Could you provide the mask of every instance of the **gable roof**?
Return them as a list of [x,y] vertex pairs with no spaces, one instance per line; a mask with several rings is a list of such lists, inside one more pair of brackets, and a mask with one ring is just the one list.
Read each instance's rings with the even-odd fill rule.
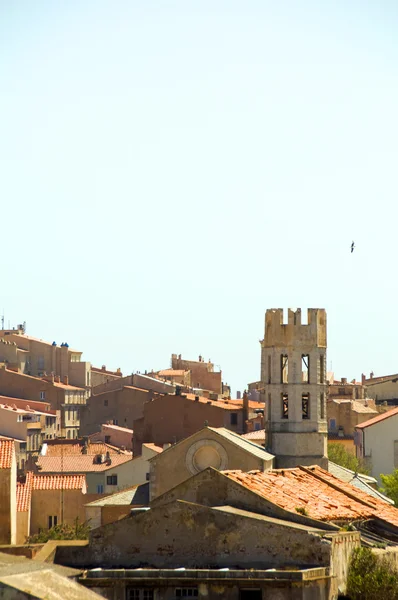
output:
[[398,509],[339,479],[317,466],[277,470],[272,470],[264,472],[254,471],[247,473],[240,471],[223,471],[224,475],[280,507],[295,514],[298,509],[305,509],[307,515],[311,518],[322,521],[351,520],[362,518],[377,518],[398,528]]
[[363,429],[383,421],[398,414],[398,407],[391,410],[381,414],[362,423],[355,426],[356,429]]
[[217,428],[209,427],[207,428],[236,445],[245,451],[263,460],[270,461],[275,457],[269,453],[262,447],[254,443],[240,435],[233,432],[225,428]]
[[85,506],[108,506],[121,505],[144,506],[149,505],[149,482],[136,485],[122,491],[104,497],[89,503]]
[[13,456],[15,452],[14,441],[13,439],[0,439],[0,469],[11,469]]
[[242,438],[249,440],[257,439],[258,440],[264,440],[265,438],[265,429],[263,428],[264,429],[254,430],[252,431],[242,435]]

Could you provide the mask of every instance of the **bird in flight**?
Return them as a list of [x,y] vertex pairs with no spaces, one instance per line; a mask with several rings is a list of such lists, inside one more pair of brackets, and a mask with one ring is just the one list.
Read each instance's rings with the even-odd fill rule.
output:
[[351,253],[353,253],[355,246],[354,241],[352,241],[351,248]]

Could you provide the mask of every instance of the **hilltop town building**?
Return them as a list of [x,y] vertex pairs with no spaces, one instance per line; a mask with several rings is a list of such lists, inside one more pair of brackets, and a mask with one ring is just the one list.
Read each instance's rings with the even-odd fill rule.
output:
[[325,309],[308,309],[308,324],[303,324],[301,310],[288,310],[288,323],[283,322],[283,309],[271,309],[266,311],[264,338],[261,342],[261,383],[267,409],[267,448],[276,458],[276,467],[293,467],[299,465],[319,465],[327,469],[327,431],[326,408],[327,387],[326,372],[326,350],[327,344],[326,313]]

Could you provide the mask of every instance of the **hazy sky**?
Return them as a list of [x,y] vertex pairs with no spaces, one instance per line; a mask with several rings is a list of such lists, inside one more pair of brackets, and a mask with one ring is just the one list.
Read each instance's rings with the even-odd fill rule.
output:
[[[325,307],[328,314],[328,363],[339,377],[358,378],[362,371],[380,374],[398,371],[396,341],[398,334],[397,305],[398,141],[398,5],[396,1],[227,0],[154,2],[148,0],[0,1],[0,140],[1,260],[0,310],[4,307],[6,325],[26,321],[28,334],[83,350],[85,359],[98,366],[121,367],[124,372],[168,367],[172,351],[194,360],[200,353],[222,367],[224,378],[235,390],[260,377],[260,348],[266,307]],[[349,254],[353,238],[358,248]]]

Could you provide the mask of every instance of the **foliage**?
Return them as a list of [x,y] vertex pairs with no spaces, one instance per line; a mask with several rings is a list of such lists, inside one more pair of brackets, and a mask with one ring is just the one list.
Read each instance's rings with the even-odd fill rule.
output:
[[380,475],[383,485],[380,491],[393,500],[396,506],[398,506],[398,469],[395,469],[392,473],[388,475],[382,474]]
[[390,561],[384,557],[382,558],[377,556],[368,548],[361,547],[354,550],[349,565],[347,581],[347,596],[352,600],[398,600],[398,574],[394,569]]
[[90,530],[88,522],[79,523],[79,519],[76,518],[74,525],[62,524],[57,525],[47,530],[43,530],[27,538],[27,543],[44,543],[50,540],[88,540]]
[[295,509],[297,513],[307,516],[308,514],[308,513],[305,507],[296,507]]
[[367,475],[369,474],[370,470],[363,459],[359,459],[348,451],[342,444],[336,443],[328,443],[328,456],[329,460],[341,466],[351,470],[355,472]]

